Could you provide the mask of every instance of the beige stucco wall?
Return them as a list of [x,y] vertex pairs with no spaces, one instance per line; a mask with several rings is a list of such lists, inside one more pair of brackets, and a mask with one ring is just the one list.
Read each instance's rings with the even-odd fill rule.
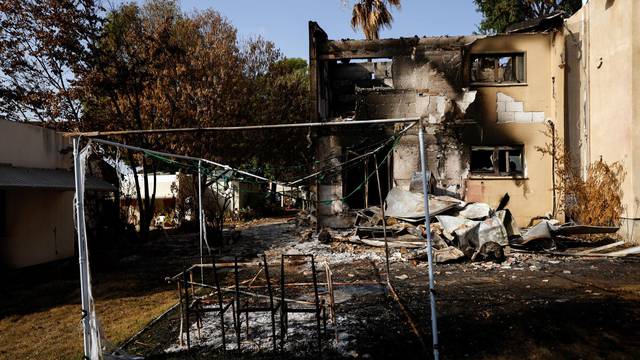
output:
[[[544,146],[550,140],[542,134],[547,120],[553,121],[558,132],[562,133],[564,117],[560,96],[564,79],[561,63],[562,43],[556,33],[548,34],[523,34],[501,35],[477,40],[470,48],[470,54],[521,52],[525,52],[526,74],[526,84],[509,85],[471,86],[478,91],[477,101],[480,111],[478,122],[482,125],[482,135],[475,145],[524,145],[525,173],[524,178],[492,177],[480,177],[471,175],[467,183],[467,201],[481,201],[496,206],[503,195],[508,192],[511,199],[508,206],[520,224],[527,225],[531,218],[549,213],[553,210],[552,162],[549,156],[543,157],[535,148]],[[524,112],[544,112],[544,121],[532,123],[498,123],[497,110],[498,93],[502,93],[524,104]]]
[[640,228],[637,219],[640,215],[640,127],[638,120],[640,116],[640,65],[640,4],[635,0],[591,0],[578,12],[566,21],[567,72],[567,142],[575,164],[581,168],[583,175],[588,164],[601,159],[608,162],[620,161],[627,171],[622,190],[624,194],[623,201],[626,208],[622,230],[623,235],[633,235],[635,241],[640,240]]
[[6,192],[7,213],[5,238],[0,238],[0,255],[3,265],[12,268],[18,268],[34,265],[66,258],[74,255],[74,233],[72,203],[74,195],[72,191],[31,190],[12,190]]
[[18,167],[28,167],[54,169],[69,169],[73,166],[71,156],[59,153],[64,149],[71,149],[71,145],[68,139],[52,130],[37,126],[24,123],[20,123],[4,120],[0,120],[0,164],[8,164]]
[[[73,191],[67,191],[24,189],[12,189],[0,190],[5,193],[4,212],[6,214],[4,234],[0,234],[0,265],[11,268],[19,268],[57,260],[73,256],[75,243],[72,207],[73,201]],[[0,164],[22,167],[57,169],[71,169],[72,159],[70,153],[62,154],[61,150],[70,149],[68,140],[55,131],[28,124],[0,120]]]

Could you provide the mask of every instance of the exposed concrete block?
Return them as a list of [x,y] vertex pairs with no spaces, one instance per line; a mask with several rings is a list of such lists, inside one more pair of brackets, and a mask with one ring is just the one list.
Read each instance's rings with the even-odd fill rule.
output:
[[399,179],[410,180],[412,175],[419,163],[419,148],[416,143],[416,141],[410,141],[417,136],[409,135],[409,139],[403,139],[394,151],[393,166],[393,174],[395,179]]
[[544,112],[532,112],[532,122],[536,123],[540,123],[545,121],[545,116]]
[[438,71],[436,67],[427,59],[415,59],[409,56],[395,56],[392,65],[392,74],[394,87],[397,89],[428,89],[430,92],[455,97],[456,93],[455,89],[450,85],[444,74]]
[[401,190],[405,191],[409,191],[410,187],[411,180],[409,179],[396,179],[394,180],[395,184],[395,187],[399,188]]
[[515,112],[515,122],[528,123],[530,123],[532,120],[532,113],[530,112]]
[[498,115],[498,122],[511,122],[515,121],[515,113],[513,112],[499,112]]
[[448,109],[448,100],[446,97],[442,96],[437,96],[436,99],[437,103],[437,107],[436,109],[438,114],[442,116],[443,116]]
[[524,110],[523,102],[507,102],[505,103],[506,107],[505,111],[510,112],[523,112]]
[[431,96],[428,95],[418,94],[417,93],[416,98],[415,108],[418,116],[426,116],[429,112],[429,107]]
[[516,101],[511,97],[499,92],[497,95],[496,107],[497,117],[497,123],[511,122],[526,123],[535,123],[544,122],[545,117],[543,112],[524,112],[524,102]]
[[515,100],[511,97],[500,92],[498,92],[497,95],[497,101],[500,102],[514,102]]

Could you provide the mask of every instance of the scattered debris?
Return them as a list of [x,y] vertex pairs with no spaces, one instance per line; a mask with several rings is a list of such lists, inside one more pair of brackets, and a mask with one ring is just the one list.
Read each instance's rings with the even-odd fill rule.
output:
[[[434,218],[430,228],[435,262],[442,263],[467,258],[473,261],[491,261],[499,263],[504,262],[511,247],[523,251],[540,251],[551,252],[557,248],[556,240],[566,241],[570,235],[599,234],[614,234],[619,228],[613,227],[578,225],[572,223],[560,224],[557,220],[543,217],[532,220],[529,228],[520,228],[510,210],[506,208],[510,197],[506,193],[501,199],[496,210],[486,203],[470,203],[448,196],[429,195],[430,215]],[[409,191],[393,188],[387,196],[384,214],[380,207],[374,206],[356,211],[355,229],[341,232],[324,228],[318,236],[319,241],[326,244],[335,241],[374,247],[381,247],[415,249],[409,252],[408,260],[426,261],[426,232],[423,224],[424,218],[423,194],[418,191]],[[624,242],[618,242],[572,255],[587,255],[621,246]],[[640,253],[640,249],[628,249],[609,256],[622,256],[628,254]]]
[[[385,215],[394,218],[414,223],[422,221],[425,215],[423,193],[406,191],[396,188],[392,188],[389,192],[386,199]],[[449,210],[458,208],[464,206],[464,202],[460,200],[447,196],[439,196],[429,195],[429,205],[430,215],[433,216],[443,213]]]
[[474,203],[467,206],[464,210],[460,211],[459,215],[467,219],[474,220],[478,220],[486,218],[490,216],[491,210],[490,205],[483,203]]

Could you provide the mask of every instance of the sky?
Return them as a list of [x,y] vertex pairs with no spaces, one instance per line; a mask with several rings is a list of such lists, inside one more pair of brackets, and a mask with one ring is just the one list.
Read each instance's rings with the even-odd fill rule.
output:
[[[308,20],[314,20],[326,31],[330,39],[363,38],[361,32],[354,32],[350,25],[352,0],[345,6],[343,0],[180,0],[181,8],[188,12],[195,9],[213,8],[229,19],[238,30],[239,38],[243,39],[252,36],[260,35],[276,44],[287,57],[295,57],[308,58]],[[386,29],[381,32],[381,38],[390,37],[400,37],[446,35],[463,35],[470,34],[476,29],[481,17],[476,11],[472,0],[402,0],[401,10],[393,10],[394,22],[391,29]]]

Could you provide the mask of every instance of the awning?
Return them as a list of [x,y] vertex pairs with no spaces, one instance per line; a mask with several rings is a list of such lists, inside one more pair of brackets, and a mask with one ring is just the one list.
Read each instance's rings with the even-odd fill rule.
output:
[[[70,171],[50,169],[43,169],[19,167],[5,166],[0,166],[0,189],[25,189],[23,188],[39,189],[75,190],[75,180],[74,173]],[[106,191],[116,191],[116,186],[98,178],[86,176],[85,190]]]

